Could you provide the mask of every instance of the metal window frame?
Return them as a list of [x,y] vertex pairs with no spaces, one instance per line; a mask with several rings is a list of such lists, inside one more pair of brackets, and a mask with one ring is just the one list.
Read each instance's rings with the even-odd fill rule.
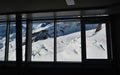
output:
[[22,15],[18,13],[17,15],[16,13],[16,60],[18,65],[20,65],[22,62],[22,20],[21,22],[22,18]]
[[[111,43],[112,45],[111,35],[110,28],[111,30],[110,25],[109,18],[106,16],[100,17],[102,16],[96,17],[82,17],[82,16],[78,18],[79,17],[73,18],[56,18],[56,14],[57,13],[53,12],[54,14],[54,18],[52,19],[39,19],[42,20],[53,20],[54,22],[54,33],[55,31],[54,36],[54,62],[51,63],[58,63],[60,62],[56,62],[57,53],[56,52],[56,45],[57,41],[56,38],[57,40],[56,35],[56,20],[58,20],[65,19],[63,20],[72,19],[80,19],[81,25],[81,44],[82,50],[81,48],[82,54],[82,62],[79,63],[85,63],[91,61],[95,61],[97,60],[99,62],[104,61],[102,62],[110,61],[108,62],[112,61],[112,48]],[[107,43],[108,55],[108,59],[90,59],[90,60],[86,58],[86,42],[85,37],[86,39],[85,32],[85,24],[87,23],[106,23],[107,29],[106,28],[107,39]],[[32,26],[32,21],[38,21],[38,18],[37,20],[29,19],[33,17],[29,15],[31,15],[32,14],[28,14],[27,19],[28,20],[23,20],[21,19],[22,15],[22,13],[18,13],[20,14],[16,14],[16,20],[14,21],[3,21],[6,22],[9,24],[9,22],[13,22],[20,23],[19,25],[16,25],[16,32],[17,36],[16,34],[16,40],[20,39],[18,40],[22,42],[22,38],[21,36],[19,38],[19,36],[17,33],[20,31],[20,33],[19,34],[21,35],[22,31],[21,31],[22,29],[20,28],[19,30],[18,28],[21,27],[20,25],[22,21],[26,21],[27,25],[26,34],[26,46],[25,50],[26,48],[25,62],[34,62],[32,61],[31,60],[31,47],[32,45],[30,44],[32,31],[31,24]],[[16,47],[17,53],[16,51],[17,57],[16,55],[17,59],[16,61],[19,62],[17,61],[23,62],[22,59],[22,53],[21,51],[19,55],[18,53],[18,49],[23,50],[21,49],[22,47],[22,45],[18,45],[21,47],[18,48],[17,49],[18,44],[17,43],[18,41],[15,43],[17,44]],[[8,51],[6,51],[5,54],[6,54],[5,59],[6,62],[8,60],[8,56],[7,55]],[[7,40],[9,39],[8,36],[9,32],[7,35]],[[6,46],[6,50],[8,46],[8,45],[7,43]],[[71,63],[71,62],[62,62],[65,63]],[[7,33],[9,31],[8,27],[7,29]],[[76,63],[77,62],[73,62],[72,63]],[[41,62],[40,60],[39,63]],[[44,62],[47,63],[49,62]],[[29,34],[29,38],[28,36]],[[61,61],[60,63],[62,63]]]
[[[104,62],[105,64],[106,62],[112,62],[113,58],[112,58],[113,56],[112,56],[112,38],[111,38],[111,30],[110,29],[111,29],[109,18],[108,16],[103,16],[103,17],[85,17],[83,22],[85,23],[83,24],[85,26],[85,24],[96,24],[96,23],[106,23],[106,40],[107,40],[107,59],[98,59],[96,58],[96,59],[93,59],[91,58],[91,59],[87,59],[87,58],[85,58],[85,61],[84,61],[86,63],[92,62],[93,63],[93,62],[100,63],[100,62]],[[85,33],[83,35],[86,36],[85,28],[84,31]],[[85,37],[85,41],[82,41],[86,43],[86,37]],[[86,47],[86,44],[84,44],[85,46]],[[85,50],[85,51],[87,51]],[[85,48],[86,49],[86,48]],[[86,56],[85,57],[86,57]]]
[[31,58],[32,50],[32,23],[31,19],[32,15],[31,14],[27,14],[26,27],[27,25],[26,32],[26,41],[25,54],[25,60],[26,64],[27,62],[31,62]]
[[[110,37],[110,33],[108,33],[110,30],[109,31],[110,25],[108,25],[109,21],[108,23],[108,17],[104,16],[103,17],[99,16],[95,17],[87,17],[73,18],[56,18],[55,11],[54,13],[54,18],[52,19],[45,19],[48,20],[54,20],[54,33],[55,31],[54,36],[54,62],[58,62],[55,60],[57,59],[57,55],[56,50],[57,52],[56,48],[57,44],[56,46],[57,40],[56,34],[57,36],[56,31],[56,22],[57,20],[61,20],[76,19],[80,19],[81,25],[81,44],[82,50],[81,48],[82,54],[82,63],[86,62],[87,61],[92,61],[90,60],[94,61],[98,60],[103,61],[109,61],[107,60],[111,61],[111,53],[112,55],[111,50],[110,46],[111,47],[109,44],[110,43],[111,45],[111,40],[108,44],[108,40],[110,40],[109,35]],[[86,56],[86,43],[85,28],[85,24],[87,23],[91,24],[89,23],[106,23],[107,25],[106,34],[107,34],[106,38],[107,36],[107,43],[108,55],[108,59],[87,59]],[[39,19],[35,20],[31,20],[34,21],[38,21]],[[71,63],[71,62],[65,62],[67,63]],[[40,62],[44,62],[42,61],[37,61]],[[76,63],[77,62],[73,62],[72,63]],[[33,62],[35,61],[30,61]],[[43,20],[45,20],[44,18]]]
[[9,38],[10,30],[10,26],[9,15],[7,15],[7,19],[6,26],[7,24],[6,33],[6,37],[5,50],[5,61],[8,61],[9,51]]
[[53,54],[54,58],[54,61],[52,62],[57,62],[57,26],[55,16],[56,18],[56,13],[54,11],[54,56]]

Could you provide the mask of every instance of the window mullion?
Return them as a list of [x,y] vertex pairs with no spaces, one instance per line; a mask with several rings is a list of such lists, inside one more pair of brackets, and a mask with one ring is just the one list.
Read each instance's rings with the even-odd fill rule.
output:
[[[109,21],[107,21],[106,26],[106,31],[107,37],[106,35],[107,39],[107,48],[108,52],[107,50],[108,57],[107,55],[108,59],[113,59],[112,50],[112,46],[111,33],[110,29],[111,27],[109,23]],[[110,42],[111,42],[111,43],[110,44]]]
[[57,60],[57,29],[56,26],[57,28],[56,24],[57,26],[56,22],[56,18],[55,20],[56,14],[54,11],[54,62],[58,61]]
[[9,15],[7,15],[7,21],[6,26],[7,24],[6,33],[6,37],[5,50],[5,61],[8,61],[9,49],[9,38],[10,30],[10,26]]
[[21,14],[16,14],[16,60],[19,64],[22,63],[22,18]]
[[27,30],[26,35],[26,46],[25,59],[26,63],[27,62],[31,61],[32,47],[32,25],[31,14],[28,14],[27,17],[27,23],[26,21],[27,25],[27,29],[26,32]]
[[85,29],[85,22],[83,17],[81,17],[81,44],[82,56],[82,62],[85,62],[86,58],[86,42]]

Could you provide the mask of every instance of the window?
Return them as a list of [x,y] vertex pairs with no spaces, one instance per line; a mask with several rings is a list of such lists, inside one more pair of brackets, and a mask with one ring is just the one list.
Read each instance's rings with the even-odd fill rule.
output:
[[107,55],[107,45],[106,30],[106,23],[100,23],[96,24],[87,24],[85,25],[86,29],[86,51],[87,59],[107,59],[108,58]]
[[[30,46],[32,50],[30,55],[31,57],[31,61],[44,62],[82,62],[83,59],[87,60],[88,59],[108,59],[108,47],[106,29],[106,20],[105,22],[104,18],[95,18],[95,17],[91,19],[87,18],[89,20],[83,19],[85,20],[81,20],[81,17],[77,15],[80,12],[76,12],[75,16],[71,15],[67,12],[66,14],[68,13],[68,15],[67,15],[61,14],[66,12],[57,13],[55,14],[58,15],[54,18],[53,17],[47,18],[49,17],[44,14],[44,16],[43,18],[41,14],[34,14],[32,15],[33,19],[29,22],[31,22],[30,25],[32,24],[32,29],[29,30],[33,31],[31,33],[31,37],[32,38],[26,39],[31,40],[31,45],[33,46]],[[24,40],[25,42],[26,31],[24,31],[26,26],[24,25],[23,31],[23,35],[22,40],[23,38],[23,44],[25,44]],[[25,55],[25,45],[23,45],[23,55]],[[85,30],[81,27],[85,26]],[[80,33],[82,32],[81,30],[82,28],[84,33]],[[84,35],[86,36],[84,37],[80,37]],[[80,40],[84,38],[86,40]],[[51,15],[49,12],[49,16]],[[85,55],[83,54],[81,53],[85,53]],[[30,36],[29,32],[27,35],[29,34]],[[86,34],[86,35],[84,34],[85,32]],[[85,46],[82,45],[85,44]],[[86,58],[83,57],[85,56]],[[29,57],[28,55],[27,57]],[[85,23],[82,23],[83,22]],[[84,47],[86,48],[83,48]]]
[[15,61],[16,59],[16,26],[14,20],[15,22],[15,15],[0,15],[0,61]]
[[7,28],[6,23],[0,23],[0,61],[4,61],[5,53],[5,49],[6,37],[6,26]]
[[26,22],[22,22],[22,53],[23,51],[22,56],[23,61],[25,61],[25,55],[26,43]]
[[8,57],[9,61],[16,61],[16,26],[15,22],[11,22],[10,24],[10,28],[9,41],[9,56]]
[[80,25],[80,21],[79,19],[77,20],[69,20],[71,21],[65,20],[59,21],[59,19],[56,23],[57,27],[57,61],[61,61],[63,62],[65,61],[78,62],[76,61],[80,62],[81,60],[81,30]]
[[[76,63],[76,62],[80,63],[85,61],[86,60],[94,60],[98,59],[107,60],[111,59],[111,42],[110,31],[108,21],[108,17],[104,16],[80,16],[80,11],[62,11],[60,12],[55,12],[39,13],[35,13],[19,15],[16,17],[19,18],[15,20],[15,15],[7,15],[7,17],[2,17],[5,19],[0,19],[0,61],[16,61],[16,55],[16,53],[19,60],[19,56],[20,60],[30,62],[71,62]],[[17,37],[18,42],[16,43],[16,29],[20,30],[19,29],[21,22],[22,22],[22,37]],[[22,40],[22,46],[18,43]],[[16,45],[17,43],[17,45],[20,48],[16,48]],[[16,51],[17,50],[21,50],[23,51],[17,51],[18,52],[17,54]],[[19,26],[18,27],[16,26],[16,22]],[[21,33],[19,34],[17,34],[17,35],[21,35]],[[19,55],[19,52],[21,52],[20,55]]]
[[54,53],[53,55],[54,51],[54,22],[52,21],[43,22],[37,21],[33,21],[32,28],[32,56],[31,54],[32,58],[32,61],[53,61],[54,59]]

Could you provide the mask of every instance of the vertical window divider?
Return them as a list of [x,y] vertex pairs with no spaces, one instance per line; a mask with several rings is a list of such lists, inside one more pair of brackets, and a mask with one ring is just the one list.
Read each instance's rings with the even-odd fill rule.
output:
[[16,13],[16,60],[19,66],[20,64],[21,66],[22,60],[22,15],[18,13],[17,15]]
[[54,12],[54,62],[58,61],[57,60],[57,27],[56,24],[57,26],[56,21],[56,12]]
[[17,71],[17,75],[22,75],[22,15],[19,13],[17,13],[16,16],[16,63]]
[[26,23],[27,27],[26,30],[27,28],[26,33],[26,45],[25,58],[25,62],[30,62],[31,61],[32,47],[32,19],[31,21],[32,15],[31,14],[27,14],[27,23],[26,21],[27,25]]
[[[112,42],[111,38],[112,40],[111,31],[111,25],[108,23],[110,23],[107,19],[106,26],[106,33],[107,37],[106,35],[107,39],[106,37],[107,41],[107,51],[108,55],[107,56],[109,60],[112,59],[113,59],[112,50]],[[109,43],[109,41],[110,41],[110,42]]]
[[10,30],[10,26],[9,15],[7,15],[7,21],[6,26],[7,24],[6,33],[6,40],[5,47],[6,45],[5,50],[5,61],[8,61],[9,49],[9,38]]
[[85,33],[86,35],[85,30],[85,21],[84,17],[81,17],[81,44],[82,56],[82,62],[84,63],[86,59],[86,36]]

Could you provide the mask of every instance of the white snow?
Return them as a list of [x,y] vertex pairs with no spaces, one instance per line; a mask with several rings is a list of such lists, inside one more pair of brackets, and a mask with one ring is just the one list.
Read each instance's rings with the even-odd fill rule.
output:
[[[82,61],[81,56],[81,35],[80,31],[78,31],[76,32],[62,36],[58,36],[57,39],[57,61],[67,61],[80,62]],[[86,33],[86,39],[87,43],[86,41],[87,57],[89,59],[107,59],[107,46],[106,37],[105,24],[102,24],[102,29],[98,32],[95,34],[93,33],[95,33],[95,29],[87,30]],[[54,38],[47,38],[49,39],[41,40],[37,41],[32,43],[32,61],[53,61],[54,59]],[[14,40],[10,42],[9,53],[9,60],[15,60],[16,58],[16,48],[15,50],[16,46],[15,39],[12,39]],[[46,29],[54,25],[49,25],[43,28],[38,27],[36,30],[33,30],[33,33],[36,32]],[[4,55],[5,45],[4,47],[0,49],[0,60],[3,60],[4,56],[3,53]],[[26,57],[24,57],[25,55],[25,46],[23,46],[23,59]],[[64,23],[59,23],[62,24]],[[75,24],[77,23],[72,23]],[[74,28],[73,30],[75,30]],[[23,39],[25,39],[24,37]]]
[[80,35],[81,37],[80,32],[76,32],[71,34],[63,36],[57,38],[57,61],[81,61],[81,40]]
[[15,61],[16,59],[16,39],[13,39],[13,41],[9,43],[9,57],[8,55],[9,59],[7,60],[11,61]]
[[54,47],[54,39],[53,38],[49,38],[45,40],[42,40],[32,43],[32,61],[53,61],[54,60],[53,57],[54,49],[53,51]]
[[107,47],[106,34],[106,29],[105,24],[102,24],[102,29],[98,32],[95,34],[95,29],[86,31],[86,42],[87,54],[87,58],[90,59],[107,59]]

